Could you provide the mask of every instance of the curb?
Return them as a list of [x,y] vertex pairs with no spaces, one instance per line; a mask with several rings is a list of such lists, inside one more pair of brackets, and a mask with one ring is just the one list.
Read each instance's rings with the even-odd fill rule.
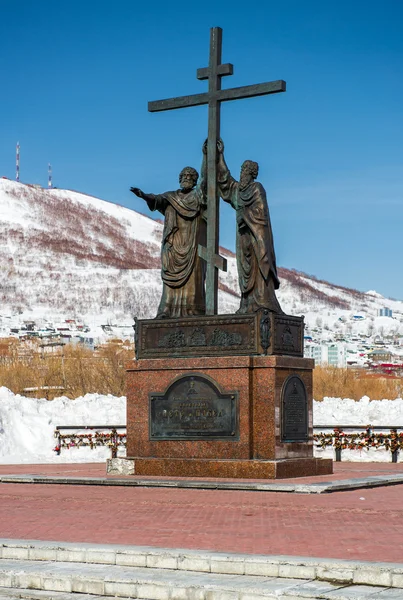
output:
[[349,491],[357,489],[378,487],[403,484],[403,472],[393,475],[385,475],[339,480],[328,482],[306,483],[267,483],[253,481],[249,482],[230,482],[223,480],[210,481],[182,479],[142,479],[133,477],[127,479],[100,477],[75,477],[28,475],[0,475],[0,483],[78,485],[101,486],[112,486],[195,489],[226,490],[293,493],[314,494],[330,493],[344,491]]

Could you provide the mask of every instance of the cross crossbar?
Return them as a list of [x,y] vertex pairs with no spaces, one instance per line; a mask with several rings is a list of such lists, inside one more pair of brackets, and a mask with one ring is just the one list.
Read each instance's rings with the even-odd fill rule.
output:
[[199,244],[198,247],[198,253],[201,258],[207,262],[212,261],[217,269],[224,271],[227,271],[227,259],[218,254],[213,253],[206,247]]
[[[227,89],[218,91],[215,96],[215,100],[221,102],[266,95],[273,93],[286,92],[286,82],[281,80]],[[208,104],[210,99],[209,93],[204,93],[148,102],[148,112],[157,112]],[[198,69],[201,71],[206,69]]]

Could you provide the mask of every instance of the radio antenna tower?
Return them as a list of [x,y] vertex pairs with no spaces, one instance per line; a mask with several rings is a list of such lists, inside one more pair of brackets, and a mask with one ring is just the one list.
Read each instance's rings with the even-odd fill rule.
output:
[[16,181],[19,182],[20,178],[20,147],[19,142],[17,142],[16,151]]
[[52,187],[52,168],[50,163],[48,163],[48,188],[51,189]]

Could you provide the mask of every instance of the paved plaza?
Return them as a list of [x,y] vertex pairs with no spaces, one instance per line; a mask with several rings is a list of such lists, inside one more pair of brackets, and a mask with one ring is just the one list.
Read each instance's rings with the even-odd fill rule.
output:
[[[361,489],[327,494],[293,494],[273,492],[135,487],[121,487],[90,485],[66,485],[11,483],[0,483],[0,538],[117,544],[257,554],[336,558],[370,561],[403,562],[403,485]],[[0,475],[38,474],[70,477],[105,477],[105,466],[101,464],[66,464],[62,465],[0,465]],[[321,477],[320,481],[339,480],[389,474],[403,473],[403,463],[335,463],[335,474]],[[297,481],[311,481],[311,477]]]

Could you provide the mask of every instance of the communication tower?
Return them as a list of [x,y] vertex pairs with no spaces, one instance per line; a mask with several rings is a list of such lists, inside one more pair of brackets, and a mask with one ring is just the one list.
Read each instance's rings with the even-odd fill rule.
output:
[[19,142],[17,142],[16,151],[16,181],[19,182],[20,178],[20,147]]

